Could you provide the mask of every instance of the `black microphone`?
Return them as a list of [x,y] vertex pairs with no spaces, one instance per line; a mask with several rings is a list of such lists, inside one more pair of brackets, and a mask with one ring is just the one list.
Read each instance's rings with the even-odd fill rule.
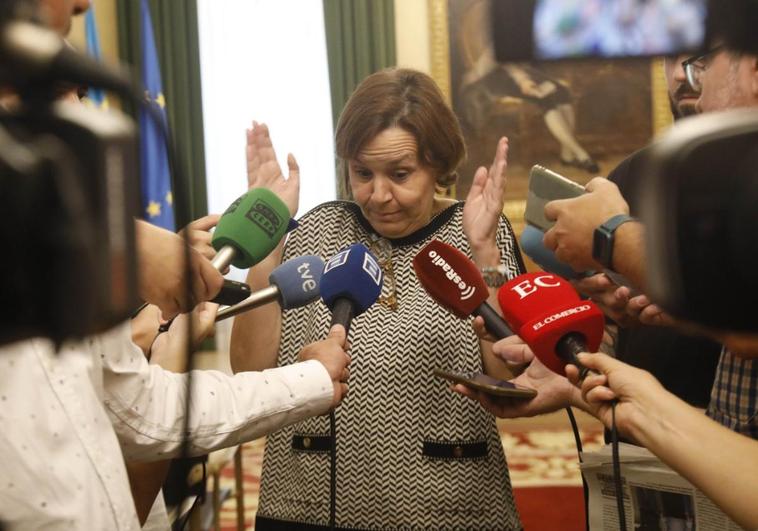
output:
[[116,92],[132,94],[135,90],[125,70],[108,66],[73,49],[55,32],[32,22],[24,20],[12,20],[0,27],[0,54],[12,67],[11,71],[3,70],[0,74],[4,83],[16,84],[20,82],[22,86],[47,85],[56,81],[68,82],[77,85],[95,86]]

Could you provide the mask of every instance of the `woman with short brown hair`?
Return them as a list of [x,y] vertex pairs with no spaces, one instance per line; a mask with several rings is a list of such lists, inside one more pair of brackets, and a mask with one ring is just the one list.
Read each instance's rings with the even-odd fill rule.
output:
[[[352,200],[324,203],[302,216],[285,245],[251,270],[248,279],[253,289],[265,287],[270,270],[282,261],[302,254],[317,254],[326,260],[351,243],[363,242],[378,256],[385,278],[379,302],[353,321],[350,340],[350,394],[336,411],[336,527],[340,529],[433,528],[521,529],[512,494],[507,467],[494,417],[472,402],[449,391],[446,384],[432,375],[433,369],[496,372],[503,364],[481,345],[470,324],[437,305],[421,287],[412,267],[412,259],[431,239],[439,239],[467,253],[479,267],[499,267],[507,279],[524,271],[511,226],[502,214],[508,139],[499,140],[492,167],[477,169],[466,203],[435,196],[436,191],[453,183],[465,150],[457,120],[429,75],[405,69],[389,69],[375,73],[362,82],[348,101],[337,127],[336,148],[342,167],[340,180],[349,190]],[[322,529],[330,523],[329,420],[319,416],[277,432],[267,440],[256,529]],[[296,351],[312,337],[322,338],[328,329],[331,315],[323,302],[282,313],[273,304],[236,317],[232,338],[232,363],[235,370],[259,370],[292,362]],[[288,157],[290,179],[282,177],[266,127],[256,124],[248,134],[248,171],[251,186],[271,186],[287,203],[293,216],[296,212],[299,169],[293,156]]]

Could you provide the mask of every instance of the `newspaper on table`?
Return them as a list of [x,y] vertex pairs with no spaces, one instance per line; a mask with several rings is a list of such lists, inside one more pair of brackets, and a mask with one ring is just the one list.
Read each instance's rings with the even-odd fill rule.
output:
[[[671,530],[694,531],[730,531],[743,529],[719,509],[712,501],[685,479],[671,469],[646,449],[632,445],[619,443],[619,451],[626,523],[626,531],[666,531]],[[607,445],[596,452],[585,452],[580,467],[588,486],[589,498],[588,503],[590,531],[611,531],[620,530],[612,462],[611,446]]]

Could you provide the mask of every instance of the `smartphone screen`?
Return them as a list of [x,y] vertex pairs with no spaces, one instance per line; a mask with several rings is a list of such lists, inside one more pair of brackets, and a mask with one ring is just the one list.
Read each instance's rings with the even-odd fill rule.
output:
[[517,385],[507,381],[497,379],[484,374],[480,372],[462,373],[445,371],[435,368],[434,373],[435,375],[455,383],[459,383],[495,396],[530,399],[537,395],[537,390]]

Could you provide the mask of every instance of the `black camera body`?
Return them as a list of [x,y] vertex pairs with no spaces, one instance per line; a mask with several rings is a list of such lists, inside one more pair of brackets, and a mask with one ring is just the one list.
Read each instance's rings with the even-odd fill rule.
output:
[[0,227],[0,238],[6,249],[5,259],[0,262],[0,344],[35,336],[49,337],[57,342],[70,337],[81,337],[102,331],[126,319],[138,304],[134,230],[134,220],[138,212],[139,171],[135,129],[132,120],[117,111],[102,112],[71,101],[26,103],[16,111],[0,115],[0,192],[5,216]]
[[652,299],[677,317],[724,330],[758,331],[758,316],[755,309],[755,298],[758,294],[758,108],[704,114],[683,119],[650,147],[648,167],[637,187],[641,217],[646,226],[648,289]]

